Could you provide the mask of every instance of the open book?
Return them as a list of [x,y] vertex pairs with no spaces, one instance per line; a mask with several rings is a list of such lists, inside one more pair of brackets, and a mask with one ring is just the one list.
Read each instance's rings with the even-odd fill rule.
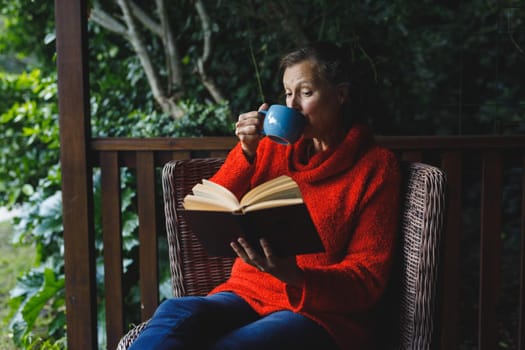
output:
[[230,245],[230,242],[235,241],[242,235],[252,246],[260,251],[259,238],[265,237],[269,241],[274,253],[280,256],[285,256],[320,252],[324,249],[303,199],[298,185],[289,176],[280,176],[253,188],[244,195],[239,201],[233,193],[226,188],[209,180],[204,180],[193,187],[192,192],[184,198],[183,205],[185,210],[181,213],[208,253],[213,256],[236,256]]
[[226,188],[209,180],[202,180],[202,183],[196,184],[192,189],[193,195],[187,195],[184,199],[183,206],[188,210],[204,210],[217,211],[240,212],[245,213],[249,211],[273,207],[297,204],[303,203],[302,196],[297,184],[289,176],[283,175],[259,185],[247,192],[239,202],[235,195]]

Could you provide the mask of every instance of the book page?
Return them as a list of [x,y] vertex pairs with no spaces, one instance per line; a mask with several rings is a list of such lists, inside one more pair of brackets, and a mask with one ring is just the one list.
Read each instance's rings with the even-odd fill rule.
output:
[[302,198],[298,185],[288,176],[283,175],[262,184],[249,191],[240,201],[242,207],[246,207],[262,201],[291,198]]
[[282,199],[270,200],[252,204],[252,205],[245,207],[242,209],[243,213],[270,208],[278,207],[282,207],[291,205],[302,204],[304,199],[300,198],[289,198],[287,199]]
[[233,201],[238,202],[236,197],[230,190],[225,187],[214,182],[203,178],[202,183],[203,185],[218,192],[218,193],[222,193],[225,196],[232,198]]
[[240,204],[235,195],[230,191],[226,188],[220,185],[208,180],[202,180],[202,183],[196,184],[192,189],[193,195],[200,197],[205,197],[217,200],[218,201],[224,201],[226,206],[239,208]]
[[183,205],[184,209],[189,210],[212,211],[219,211],[234,212],[239,210],[238,205],[233,205],[227,201],[222,201],[224,200],[214,198],[192,195],[187,195],[183,201]]
[[185,197],[183,201],[183,205],[186,210],[192,210],[225,211],[235,212],[240,210],[240,205],[235,195],[226,188],[209,180],[203,179],[201,183],[194,185],[192,189],[193,194],[190,194]]

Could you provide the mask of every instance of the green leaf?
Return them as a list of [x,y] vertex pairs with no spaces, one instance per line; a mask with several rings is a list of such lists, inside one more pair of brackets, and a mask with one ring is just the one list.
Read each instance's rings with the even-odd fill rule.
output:
[[43,285],[36,294],[32,295],[25,303],[22,312],[23,318],[27,325],[28,330],[32,328],[35,322],[43,308],[48,303],[64,288],[65,282],[64,278],[57,278],[54,272],[51,268],[46,268],[44,271],[44,281]]
[[34,192],[34,187],[29,184],[24,184],[22,190],[23,193],[28,196],[32,195]]
[[55,41],[56,37],[56,35],[53,31],[53,33],[50,33],[46,34],[45,39],[44,37],[44,42],[46,45],[51,43]]

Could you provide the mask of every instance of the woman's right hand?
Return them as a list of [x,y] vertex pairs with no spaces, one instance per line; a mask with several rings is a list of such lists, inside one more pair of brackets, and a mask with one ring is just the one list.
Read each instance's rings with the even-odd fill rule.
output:
[[260,106],[258,110],[245,113],[239,115],[236,125],[235,134],[240,140],[242,149],[247,158],[251,161],[254,159],[258,145],[262,137],[261,132],[263,123],[263,119],[258,111],[263,110],[268,109],[269,105],[265,103]]

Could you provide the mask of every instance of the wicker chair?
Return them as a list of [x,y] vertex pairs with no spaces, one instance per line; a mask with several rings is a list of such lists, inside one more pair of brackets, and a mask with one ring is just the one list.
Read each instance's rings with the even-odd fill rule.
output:
[[[389,300],[393,300],[396,307],[389,321],[393,333],[389,340],[388,348],[397,349],[429,349],[435,346],[435,329],[434,325],[436,305],[440,238],[443,225],[445,198],[445,176],[440,169],[426,164],[404,162],[404,205],[402,214],[398,270],[394,279],[397,283]],[[190,295],[204,295],[217,284],[223,281],[229,276],[232,258],[209,258],[177,211],[181,206],[182,198],[191,191],[192,186],[203,178],[209,178],[221,165],[224,159],[216,158],[170,161],[164,167],[162,175],[173,294],[177,296]],[[126,350],[146,325],[147,320],[132,329],[120,340],[117,350]]]

